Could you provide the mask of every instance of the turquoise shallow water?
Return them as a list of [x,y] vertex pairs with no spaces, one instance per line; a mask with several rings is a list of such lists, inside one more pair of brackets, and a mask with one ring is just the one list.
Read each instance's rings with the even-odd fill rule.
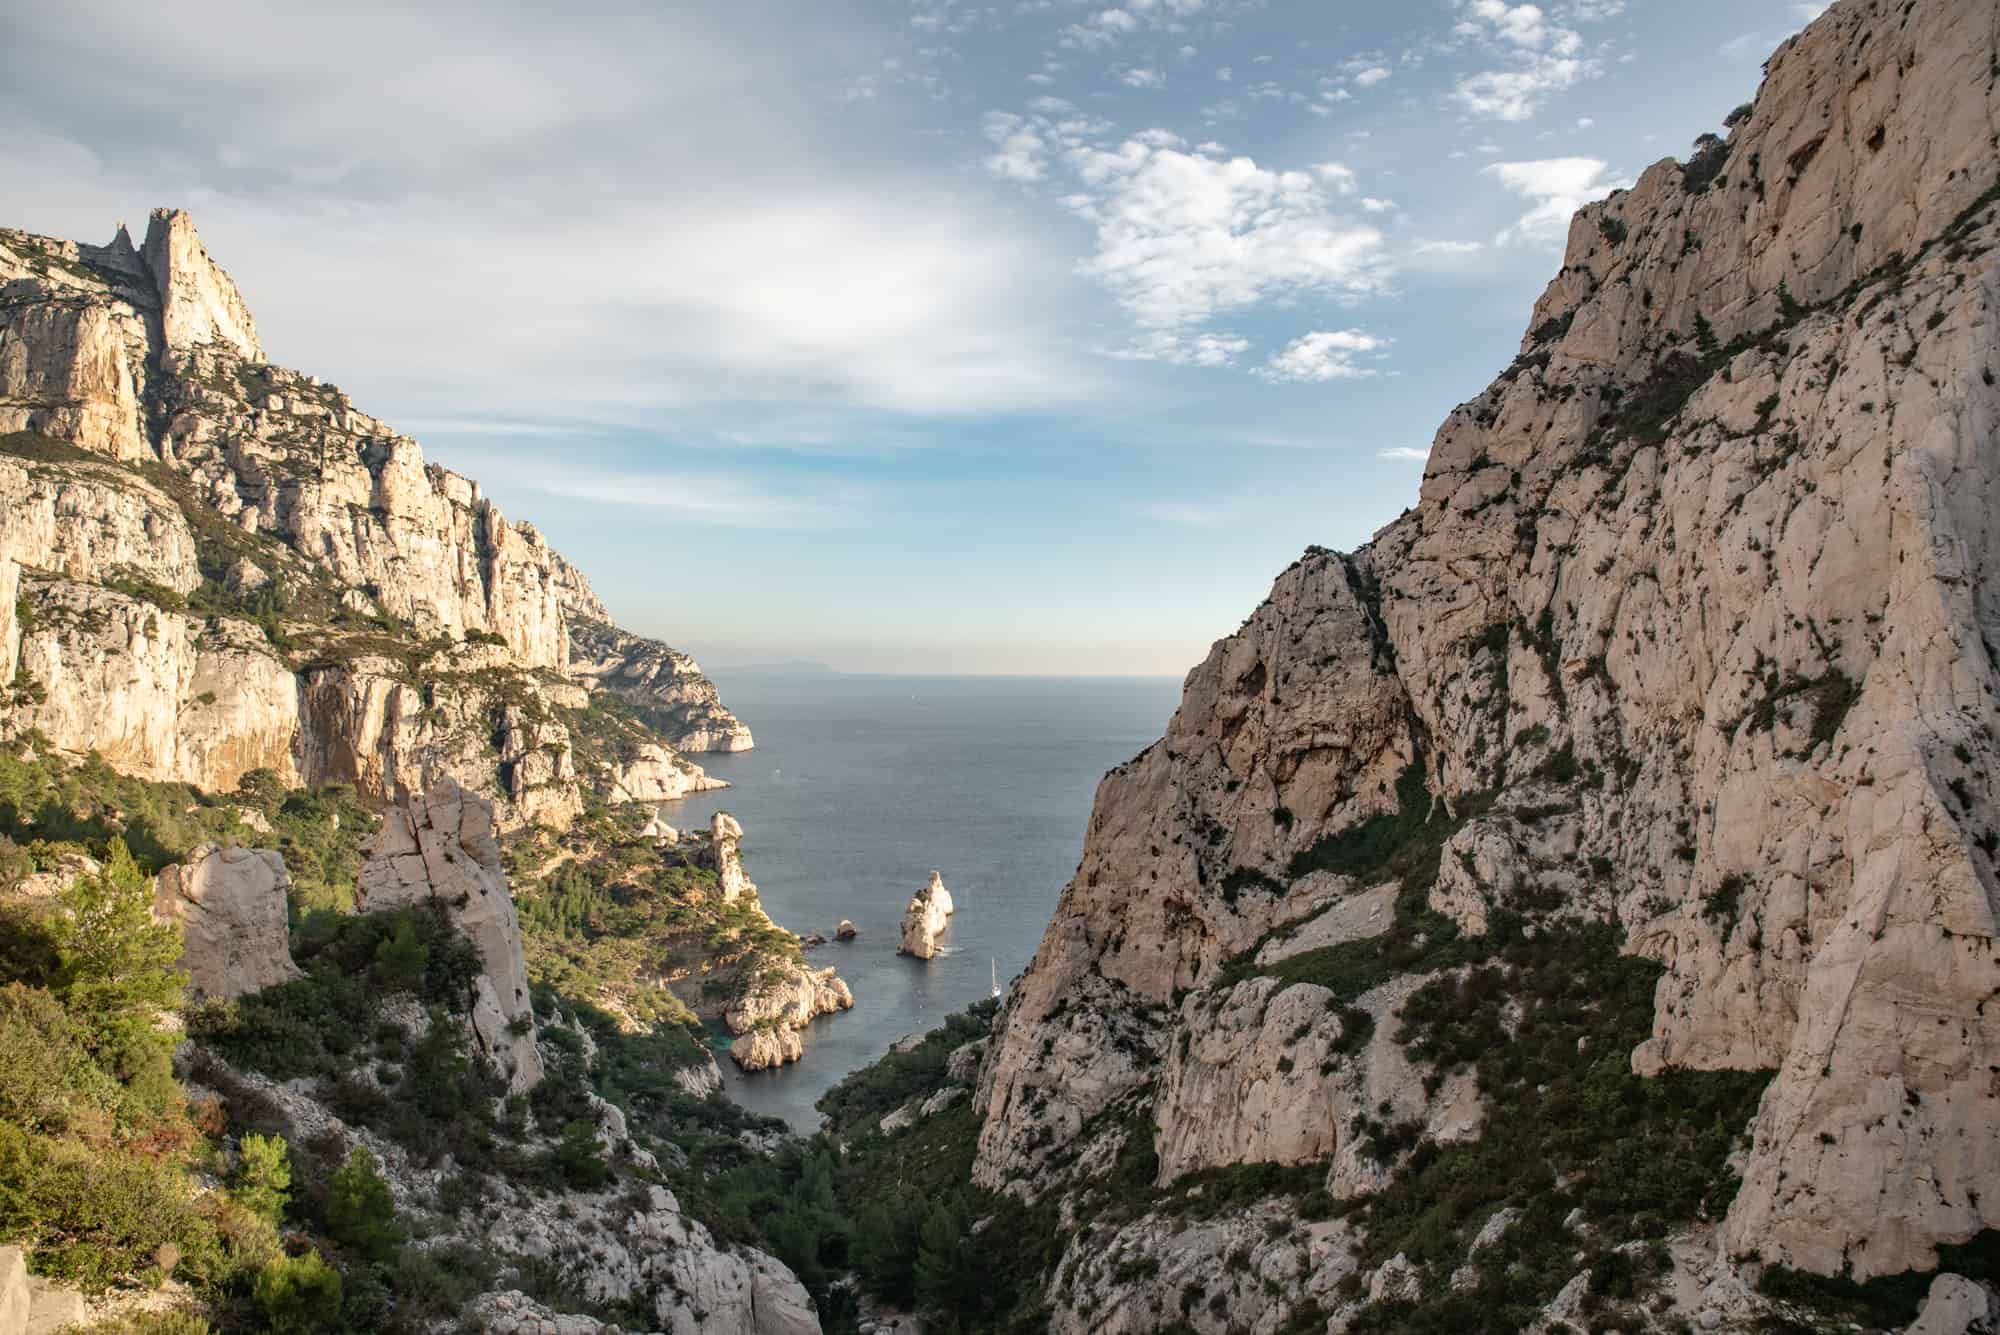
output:
[[[753,729],[758,748],[748,753],[699,757],[706,769],[734,786],[665,805],[664,819],[682,826],[705,825],[714,809],[728,810],[743,824],[745,864],[771,917],[802,935],[852,918],[861,936],[808,952],[816,965],[835,964],[856,994],[855,1010],[814,1022],[803,1062],[778,1072],[743,1076],[722,1060],[730,1095],[746,1106],[810,1131],[818,1123],[813,1101],[850,1071],[878,1059],[899,1036],[924,1030],[989,993],[989,959],[1005,984],[1025,967],[1078,860],[1095,787],[1105,770],[1133,756],[1161,734],[1179,698],[1175,679],[1030,678],[727,674],[714,674],[726,704]],[[900,912],[935,867],[957,902],[943,957],[924,963],[895,954]]]

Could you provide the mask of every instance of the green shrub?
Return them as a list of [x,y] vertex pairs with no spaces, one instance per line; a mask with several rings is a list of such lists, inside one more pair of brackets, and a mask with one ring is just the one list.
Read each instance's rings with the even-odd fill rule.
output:
[[338,1243],[366,1259],[381,1263],[392,1261],[405,1238],[388,1185],[379,1172],[379,1160],[367,1147],[356,1145],[331,1180],[325,1212],[327,1232]]
[[281,1219],[288,1198],[292,1175],[285,1139],[281,1136],[266,1137],[253,1132],[242,1136],[239,1147],[240,1158],[231,1191],[235,1198],[252,1211],[276,1223]]
[[176,1158],[115,1146],[92,1146],[77,1140],[36,1137],[9,1123],[0,1122],[0,1237],[21,1243],[34,1257],[38,1270],[93,1290],[136,1277],[152,1265],[155,1249],[169,1241],[184,1253],[214,1251],[214,1233],[196,1207],[192,1186]]
[[576,1190],[591,1191],[602,1187],[610,1177],[610,1170],[604,1159],[604,1150],[593,1121],[578,1119],[564,1126],[557,1145],[553,1152],[557,1169],[563,1181]]
[[182,947],[178,930],[152,921],[153,892],[150,878],[136,866],[121,838],[111,839],[107,860],[98,874],[79,877],[62,897],[67,914],[55,921],[58,960],[55,990],[99,1065],[128,1085],[141,1101],[162,1108],[174,1094],[169,1060],[177,1035],[159,1025],[159,1013],[178,1004],[187,977],[177,969]]
[[254,1278],[252,1294],[255,1305],[275,1335],[304,1335],[332,1328],[341,1309],[342,1276],[313,1250],[296,1257],[282,1256],[266,1264]]

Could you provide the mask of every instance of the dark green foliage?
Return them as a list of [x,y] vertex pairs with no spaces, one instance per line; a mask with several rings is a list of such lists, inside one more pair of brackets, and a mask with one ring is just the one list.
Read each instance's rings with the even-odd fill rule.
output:
[[275,1223],[281,1220],[291,1184],[291,1170],[285,1139],[281,1136],[268,1137],[249,1132],[241,1138],[239,1163],[231,1185],[231,1194],[247,1208]]
[[266,1264],[253,1281],[253,1301],[271,1331],[279,1335],[303,1335],[335,1328],[341,1309],[342,1281],[340,1273],[326,1263],[315,1250],[296,1257],[282,1256]]
[[1860,685],[1837,668],[1813,678],[1783,677],[1773,670],[1766,679],[1764,696],[1752,709],[1744,723],[1752,732],[1771,730],[1775,725],[1779,709],[1794,700],[1802,700],[1813,709],[1808,751],[1830,742],[1835,737],[1848,711],[1859,697]]
[[[1671,1071],[1659,1079],[1640,1079],[1630,1073],[1628,1054],[1650,1031],[1657,964],[1620,955],[1615,930],[1593,926],[1557,930],[1514,941],[1462,980],[1438,979],[1418,991],[1404,1009],[1404,1042],[1439,1063],[1473,1066],[1491,1110],[1480,1141],[1444,1148],[1421,1143],[1390,1188],[1362,1204],[1355,1213],[1366,1229],[1365,1264],[1399,1253],[1446,1271],[1462,1260],[1465,1243],[1494,1209],[1511,1204],[1525,1217],[1475,1261],[1478,1287],[1463,1294],[1444,1291],[1417,1304],[1370,1308],[1355,1330],[1508,1332],[1521,1329],[1578,1267],[1568,1259],[1582,1241],[1561,1227],[1567,1212],[1580,1206],[1601,1237],[1656,1238],[1703,1213],[1718,1215],[1735,1191],[1725,1159],[1745,1130],[1770,1073]],[[1590,1259],[1600,1299],[1616,1298],[1633,1276],[1598,1253]],[[1503,996],[1519,1003],[1523,1012],[1511,1040],[1501,1025]]]
[[154,924],[152,881],[133,863],[122,840],[112,838],[105,863],[97,874],[79,877],[63,895],[64,913],[53,920],[57,962],[52,987],[96,1063],[126,1086],[133,1097],[163,1109],[175,1093],[169,1061],[176,1035],[158,1025],[158,1015],[178,1003],[187,977],[176,968],[182,948],[177,928]]
[[554,1153],[557,1170],[565,1184],[576,1190],[593,1191],[602,1187],[610,1178],[610,1170],[604,1156],[604,1147],[598,1137],[594,1121],[579,1119],[564,1125]]
[[1601,235],[1613,246],[1621,245],[1628,237],[1628,227],[1621,219],[1606,214],[1599,217],[1598,224]]
[[944,1024],[926,1034],[922,1042],[909,1051],[891,1051],[876,1063],[851,1073],[819,1099],[815,1107],[827,1118],[827,1134],[841,1140],[863,1130],[919,1094],[932,1092],[943,1085],[946,1059],[952,1051],[987,1034],[998,1003],[990,999],[975,1004],[965,1012],[948,1016]]
[[1683,167],[1683,187],[1690,193],[1697,194],[1704,193],[1721,173],[1729,157],[1730,149],[1728,142],[1712,134],[1704,134],[1694,141],[1694,152]]
[[1398,807],[1394,813],[1378,814],[1344,830],[1323,837],[1293,857],[1288,872],[1295,879],[1317,870],[1358,877],[1402,872],[1407,861],[1424,857],[1429,850],[1430,834],[1450,823],[1442,820],[1430,827],[1431,801],[1421,757],[1406,767],[1396,783]]
[[1716,890],[1704,898],[1702,908],[1702,917],[1721,923],[1725,934],[1734,927],[1738,917],[1742,892],[1746,887],[1745,879],[1739,875],[1729,875],[1719,884]]
[[[1779,1265],[1767,1265],[1759,1282],[1759,1292],[1817,1318],[1810,1329],[1830,1329],[1863,1326],[1898,1330],[1915,1320],[1937,1274],[1952,1273],[1989,1284],[2000,1282],[2000,1231],[1986,1229],[1962,1244],[1940,1244],[1936,1271],[1910,1271],[1859,1282],[1846,1275],[1821,1276]],[[1784,1329],[1805,1329],[1793,1323]]]
[[325,1224],[330,1237],[362,1258],[380,1263],[393,1260],[406,1235],[396,1215],[393,1199],[379,1171],[379,1160],[364,1146],[355,1146],[332,1179],[325,1208]]

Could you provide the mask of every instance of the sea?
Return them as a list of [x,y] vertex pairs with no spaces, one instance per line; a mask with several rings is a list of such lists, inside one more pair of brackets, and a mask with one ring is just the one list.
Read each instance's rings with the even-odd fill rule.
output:
[[[1179,679],[905,676],[723,670],[711,672],[726,705],[751,728],[757,745],[750,752],[696,757],[709,773],[733,785],[663,805],[662,818],[684,828],[705,826],[714,810],[728,810],[742,825],[744,863],[771,918],[803,936],[816,930],[830,938],[841,918],[853,920],[859,936],[808,950],[813,966],[835,965],[856,996],[853,1010],[816,1020],[805,1034],[804,1060],[773,1072],[741,1073],[721,1056],[727,1093],[745,1107],[810,1133],[821,1121],[813,1103],[847,1074],[880,1058],[898,1038],[926,1031],[990,993],[995,975],[1003,989],[1026,967],[1078,862],[1095,789],[1106,770],[1134,756],[1162,734],[1181,693]],[[925,963],[897,954],[901,913],[935,868],[956,902],[941,956]]]

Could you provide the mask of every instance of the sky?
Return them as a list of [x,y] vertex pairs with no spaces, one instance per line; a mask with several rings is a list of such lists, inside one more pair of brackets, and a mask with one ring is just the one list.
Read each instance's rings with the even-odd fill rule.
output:
[[1569,213],[1710,131],[1754,92],[1764,57],[1824,6],[1777,0],[1399,0],[1034,0],[653,4],[312,6],[199,0],[167,8],[80,0],[11,0],[0,22],[0,223],[100,243],[159,204],[190,209],[210,251],[244,289],[271,360],[329,379],[543,532],[586,571],[620,622],[720,664],[809,657],[848,671],[1180,675],[1237,626],[1306,545],[1353,548],[1413,502],[1436,425],[1512,360],[1534,299],[1559,266]]

